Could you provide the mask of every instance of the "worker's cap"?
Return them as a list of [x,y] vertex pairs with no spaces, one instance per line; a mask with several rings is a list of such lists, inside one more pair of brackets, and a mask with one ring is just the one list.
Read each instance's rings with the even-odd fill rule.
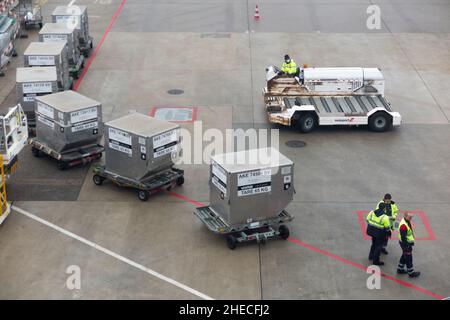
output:
[[284,57],[285,60],[290,60],[290,57],[287,53]]
[[385,193],[384,199],[387,200],[391,200],[392,198],[391,194],[387,193],[386,195]]

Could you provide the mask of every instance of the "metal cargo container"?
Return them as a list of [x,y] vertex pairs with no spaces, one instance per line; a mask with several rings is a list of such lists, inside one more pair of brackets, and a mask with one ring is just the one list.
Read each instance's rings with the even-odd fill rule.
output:
[[210,176],[210,207],[230,225],[246,224],[278,216],[287,205],[292,201],[294,192],[293,180],[294,168],[293,162],[273,148],[263,148],[218,155],[211,157]]
[[36,98],[36,139],[50,148],[59,153],[64,153],[83,146],[87,146],[98,143],[103,133],[101,104],[94,100],[84,96],[76,92],[69,90]]
[[132,113],[118,119],[105,123],[105,164],[106,170],[127,178],[139,181],[155,173],[171,168],[174,163],[174,157],[178,154],[179,134],[179,125],[153,118],[149,116],[137,113]]
[[56,68],[53,66],[51,67],[40,67],[18,68],[16,70],[16,84],[17,102],[20,103],[27,116],[29,121],[34,118],[35,101],[35,97],[45,95],[52,93],[58,92],[58,85]]
[[63,23],[46,23],[39,32],[39,42],[63,42],[67,44],[68,56],[68,60],[70,65],[77,65],[78,61],[81,54],[78,48],[78,38],[75,34],[73,29],[69,28]]
[[52,22],[57,23],[62,23],[69,27],[74,29],[76,34],[78,37],[80,46],[86,47],[91,39],[89,33],[89,27],[87,7],[82,5],[75,5],[71,6],[57,6],[54,10],[52,14]]
[[57,73],[59,85],[60,89],[67,89],[70,84],[69,69],[66,44],[59,42],[50,43],[38,42],[31,42],[28,46],[24,53],[24,67],[32,67],[55,66]]

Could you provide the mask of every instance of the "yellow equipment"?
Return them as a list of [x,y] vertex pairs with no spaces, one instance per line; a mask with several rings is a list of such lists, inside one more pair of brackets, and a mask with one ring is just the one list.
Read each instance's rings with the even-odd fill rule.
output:
[[3,162],[3,157],[0,153],[0,207],[1,205],[0,212],[0,226],[9,214],[11,209],[10,205],[7,201],[6,188],[6,180],[4,167]]

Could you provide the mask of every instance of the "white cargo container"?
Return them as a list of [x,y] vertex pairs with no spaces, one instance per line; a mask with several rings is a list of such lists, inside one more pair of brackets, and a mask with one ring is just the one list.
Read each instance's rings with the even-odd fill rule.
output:
[[83,5],[73,5],[71,6],[57,6],[54,10],[52,14],[52,22],[57,23],[62,23],[66,25],[66,26],[75,30],[75,33],[78,38],[80,48],[82,53],[86,56],[88,56],[88,52],[93,48],[92,38],[89,33],[89,25],[87,7]]
[[74,29],[69,28],[63,23],[46,23],[39,32],[39,41],[44,42],[62,42],[67,44],[69,66],[75,66],[79,64],[80,58],[83,62],[83,57],[79,50],[78,38],[75,34]]
[[59,89],[66,90],[72,87],[72,80],[69,74],[69,67],[67,53],[67,47],[65,43],[61,42],[31,42],[28,46],[24,53],[24,67],[38,67],[55,66],[57,72]]
[[35,119],[34,113],[35,103],[35,97],[57,92],[58,92],[58,83],[56,67],[52,66],[53,67],[39,67],[17,68],[16,71],[16,86],[17,100],[21,105],[28,117],[28,121]]
[[133,180],[139,181],[154,174],[171,168],[174,164],[174,157],[176,157],[179,151],[179,125],[161,120],[142,114],[134,112],[123,117],[105,123],[105,170]]

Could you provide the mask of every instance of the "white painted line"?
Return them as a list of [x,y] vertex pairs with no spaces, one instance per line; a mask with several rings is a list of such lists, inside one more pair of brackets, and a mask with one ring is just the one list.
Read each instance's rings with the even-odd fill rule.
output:
[[214,299],[198,291],[161,274],[129,259],[120,255],[97,244],[60,227],[39,217],[13,205],[12,208],[13,210],[47,226],[87,245],[102,252],[119,260],[128,264],[149,274],[173,285],[177,287],[201,298],[207,300],[212,300]]

